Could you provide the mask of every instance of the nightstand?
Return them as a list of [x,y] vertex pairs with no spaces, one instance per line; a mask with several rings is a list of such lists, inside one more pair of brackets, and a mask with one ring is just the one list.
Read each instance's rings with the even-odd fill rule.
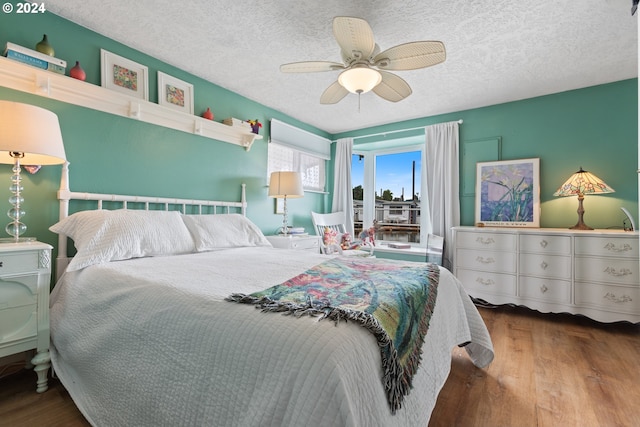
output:
[[42,393],[48,389],[47,378],[50,365],[49,343],[50,339],[49,320],[49,302],[51,267],[51,246],[36,241],[20,243],[0,243],[0,357],[6,356],[35,349],[36,353],[31,362],[38,377],[36,391]]
[[320,252],[320,236],[312,235],[274,235],[270,236],[266,236],[269,241],[275,248],[286,249],[303,250],[318,253]]

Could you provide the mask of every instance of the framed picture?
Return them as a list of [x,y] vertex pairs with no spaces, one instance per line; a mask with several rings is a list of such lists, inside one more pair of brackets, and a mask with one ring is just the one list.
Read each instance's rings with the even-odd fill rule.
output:
[[478,162],[476,166],[476,209],[475,216],[476,222],[488,226],[525,227],[539,227],[540,220],[539,179],[539,158],[488,162]]
[[101,86],[125,94],[145,100],[148,100],[148,68],[142,65],[125,58],[102,49],[101,50]]
[[284,214],[284,198],[275,198],[275,214]]
[[194,93],[193,85],[158,71],[158,104],[187,113],[192,114],[194,113]]

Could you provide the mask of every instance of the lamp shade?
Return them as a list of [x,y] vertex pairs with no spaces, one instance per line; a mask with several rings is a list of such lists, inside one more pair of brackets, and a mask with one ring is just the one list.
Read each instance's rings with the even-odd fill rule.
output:
[[14,164],[15,160],[10,153],[21,153],[20,162],[26,165],[44,165],[61,164],[66,161],[66,157],[61,132],[57,115],[48,110],[32,105],[8,101],[0,101],[0,163]]
[[584,170],[580,166],[580,170],[574,173],[553,195],[556,196],[576,196],[588,194],[597,194],[612,193],[616,191],[603,181],[590,172]]
[[270,197],[281,198],[299,198],[304,196],[303,188],[300,173],[289,171],[281,171],[277,172],[273,172],[270,177],[269,191],[268,194]]
[[365,93],[370,91],[382,81],[382,75],[377,70],[364,66],[355,66],[342,72],[338,78],[338,82],[351,93]]

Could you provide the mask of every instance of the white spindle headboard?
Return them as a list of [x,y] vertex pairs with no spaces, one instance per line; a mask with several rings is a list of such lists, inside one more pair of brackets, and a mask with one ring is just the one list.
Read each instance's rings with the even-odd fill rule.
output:
[[[187,206],[200,214],[232,213],[232,209],[239,212],[246,217],[246,184],[241,183],[241,201],[237,202],[189,199],[109,194],[74,192],[70,191],[69,182],[69,161],[63,165],[60,186],[57,195],[59,202],[59,220],[69,216],[69,201],[74,200],[96,201],[96,209],[103,209],[103,202],[113,202],[120,208],[127,209],[129,203],[145,204],[143,209],[148,210],[150,206],[164,206],[163,210],[169,210],[169,206],[180,206],[180,212],[187,213]],[[56,273],[58,279],[61,275],[70,261],[67,251],[68,237],[60,233],[58,237],[58,254],[56,262]]]

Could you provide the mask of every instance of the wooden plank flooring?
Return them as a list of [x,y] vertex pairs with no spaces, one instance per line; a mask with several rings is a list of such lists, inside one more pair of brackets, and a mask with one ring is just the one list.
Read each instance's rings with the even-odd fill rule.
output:
[[37,376],[33,371],[22,370],[4,378],[0,379],[0,427],[85,427],[90,425],[81,414],[64,388],[57,379],[49,379],[49,389],[43,393],[36,393],[35,386]]
[[561,314],[542,314],[523,308],[500,307],[496,309],[479,308],[494,342],[495,360],[486,370],[475,368],[462,348],[453,350],[452,371],[440,395],[428,427],[462,426],[467,427],[550,427],[561,426],[600,427],[619,426],[629,427],[640,426],[640,326],[626,323],[602,324],[583,317]]
[[[612,426],[629,427],[640,426],[640,326],[622,323],[602,324],[581,317],[566,315],[541,314],[522,308],[501,307],[496,309],[479,308],[493,339],[496,355],[494,362],[485,370],[474,367],[463,349],[454,349],[452,353],[452,371],[439,397],[428,427],[557,427],[607,427]],[[61,384],[55,379],[50,379],[50,389],[42,394],[35,393],[35,373],[23,370],[0,380],[0,426],[84,427],[89,426]]]

